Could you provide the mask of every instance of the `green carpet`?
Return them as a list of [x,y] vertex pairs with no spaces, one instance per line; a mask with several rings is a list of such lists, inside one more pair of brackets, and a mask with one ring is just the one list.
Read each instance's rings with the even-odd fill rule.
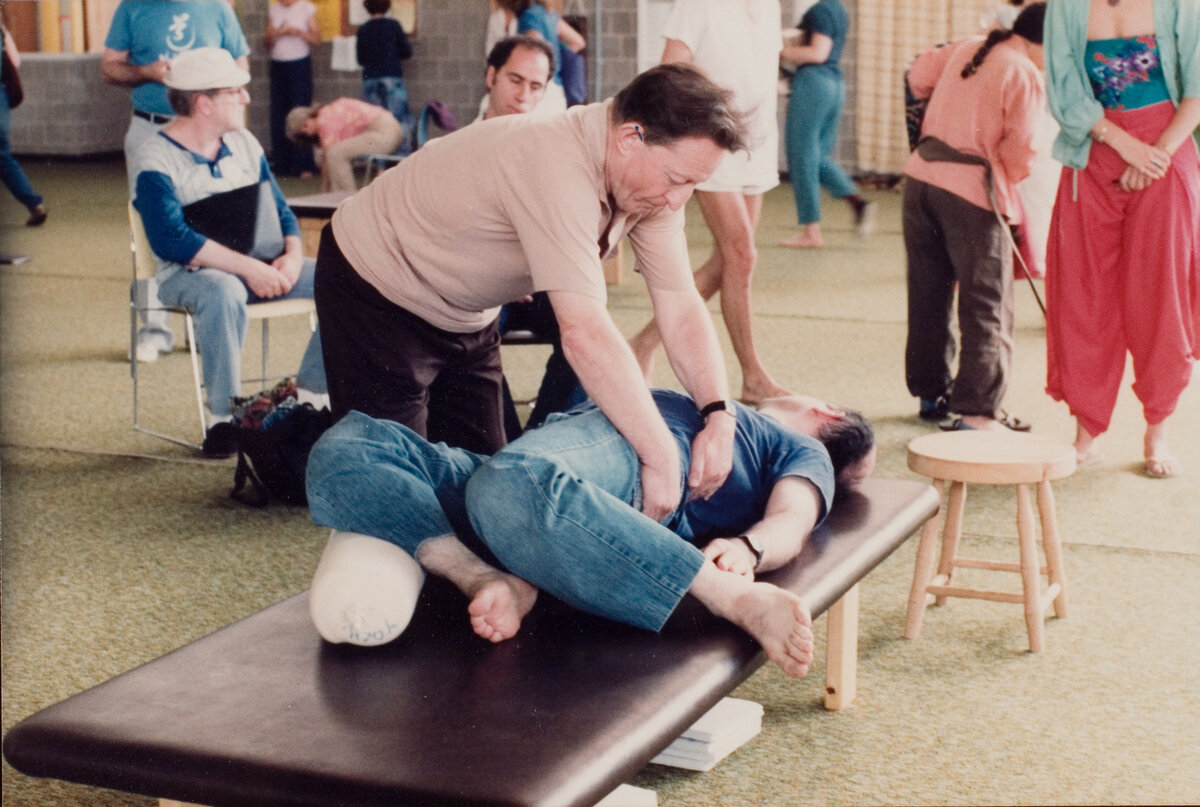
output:
[[[1193,383],[1172,423],[1173,444],[1189,472],[1178,480],[1152,480],[1140,472],[1142,420],[1127,378],[1100,463],[1054,485],[1068,578],[1069,619],[1048,621],[1044,653],[1029,655],[1021,610],[1011,605],[959,600],[929,611],[918,641],[899,639],[916,546],[911,540],[863,582],[857,702],[840,715],[823,710],[823,661],[799,683],[765,667],[734,694],[765,704],[764,731],[710,772],[698,774],[651,765],[632,783],[657,790],[663,806],[882,804],[1200,804],[1200,394]],[[11,200],[0,205],[0,251],[30,254],[31,262],[0,268],[0,543],[2,547],[3,730],[37,710],[306,588],[326,536],[300,508],[249,509],[228,499],[233,463],[204,461],[184,449],[131,431],[124,175],[120,162],[24,162],[52,213],[43,229],[23,228],[24,211]],[[880,230],[866,242],[853,239],[845,206],[827,203],[824,250],[800,252],[774,246],[793,231],[790,193],[782,187],[769,194],[759,235],[760,267],[755,280],[756,338],[766,365],[787,386],[863,410],[876,424],[881,450],[879,475],[907,477],[905,445],[931,428],[917,419],[903,380],[905,307],[898,196],[878,191]],[[1030,290],[1019,287],[1016,361],[1006,406],[1044,434],[1069,440],[1073,426],[1065,407],[1045,397],[1044,329]],[[179,352],[145,368],[144,418],[175,432],[195,431],[186,354]],[[976,488],[968,498],[965,546],[981,556],[1015,559],[1015,506],[1011,490]],[[4,805],[151,805],[155,800],[24,776],[3,765]],[[610,310],[624,333],[632,334],[650,314],[643,284],[627,260],[624,283],[610,289]],[[534,395],[545,353],[541,347],[505,349],[505,361],[518,400]],[[298,320],[273,327],[272,365],[287,370],[298,364],[306,325]],[[698,265],[712,244],[693,207],[688,236]],[[1015,589],[1019,580],[978,572],[963,578]],[[659,358],[656,382],[676,386],[665,359]],[[252,368],[259,332],[252,326],[246,360]],[[727,342],[732,390],[741,384]],[[311,183],[292,182],[285,192],[311,192]]]

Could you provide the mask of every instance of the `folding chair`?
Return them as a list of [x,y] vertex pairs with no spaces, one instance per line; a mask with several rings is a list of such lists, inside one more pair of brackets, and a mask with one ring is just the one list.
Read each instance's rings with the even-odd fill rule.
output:
[[[207,430],[199,362],[192,311],[188,307],[159,305],[145,308],[139,306],[136,297],[136,281],[150,279],[156,274],[157,264],[140,216],[131,201],[128,205],[130,228],[133,282],[130,297],[130,344],[129,353],[133,386],[133,428],[137,431],[200,450]],[[144,310],[162,310],[183,315],[187,342],[191,362],[200,432],[199,441],[195,442],[144,427],[139,421],[139,365],[136,354],[139,313]],[[285,299],[251,303],[246,307],[249,320],[261,320],[261,357],[262,377],[243,381],[265,382],[271,379],[268,373],[269,351],[269,320],[276,317],[303,314],[309,315],[310,330],[316,330],[316,308],[312,299]]]

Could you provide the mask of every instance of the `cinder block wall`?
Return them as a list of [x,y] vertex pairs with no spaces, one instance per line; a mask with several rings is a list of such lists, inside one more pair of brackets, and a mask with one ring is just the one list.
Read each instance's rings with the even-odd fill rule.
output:
[[128,92],[104,83],[100,76],[100,54],[81,55],[29,53],[22,55],[20,71],[25,97],[22,105],[11,113],[10,137],[13,153],[47,155],[85,155],[122,151],[124,136],[129,120]]

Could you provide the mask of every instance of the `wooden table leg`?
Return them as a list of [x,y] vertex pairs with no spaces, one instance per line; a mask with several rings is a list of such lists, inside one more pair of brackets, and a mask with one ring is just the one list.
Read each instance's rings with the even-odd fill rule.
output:
[[859,597],[859,587],[856,583],[827,612],[826,690],[825,707],[828,711],[845,709],[856,697],[856,674]]

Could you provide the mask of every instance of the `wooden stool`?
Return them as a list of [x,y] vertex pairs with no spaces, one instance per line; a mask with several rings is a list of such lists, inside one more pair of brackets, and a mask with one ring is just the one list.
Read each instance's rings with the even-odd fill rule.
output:
[[[935,488],[949,482],[944,532],[937,574],[933,575],[934,557],[939,521],[936,514],[925,523],[920,539],[904,637],[917,639],[929,594],[942,606],[948,597],[965,597],[1023,604],[1031,652],[1042,651],[1044,614],[1052,601],[1056,618],[1066,617],[1065,579],[1050,481],[1067,477],[1075,471],[1076,460],[1073,447],[1032,435],[1006,431],[962,431],[931,434],[914,439],[908,446],[908,468],[932,479]],[[1016,485],[1020,563],[1016,563],[958,557],[962,528],[967,484]],[[951,586],[955,566],[1021,573],[1023,594]],[[1030,484],[1036,484],[1046,567],[1038,563]],[[1040,574],[1048,575],[1048,588],[1041,592]]]

